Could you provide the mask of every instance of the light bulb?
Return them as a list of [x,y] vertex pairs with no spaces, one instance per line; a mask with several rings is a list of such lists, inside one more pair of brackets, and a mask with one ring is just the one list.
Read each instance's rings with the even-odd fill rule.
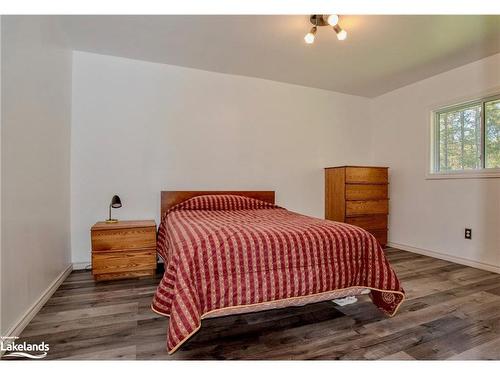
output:
[[314,42],[315,38],[315,36],[317,28],[315,27],[313,27],[308,34],[305,35],[304,39],[307,44],[312,44]]
[[334,14],[328,16],[327,21],[329,25],[333,26],[337,25],[339,20],[339,16]]
[[313,43],[315,38],[314,34],[310,33],[308,33],[304,38],[304,39],[307,44],[311,44]]
[[337,35],[338,40],[345,40],[347,37],[347,32],[345,30],[341,30]]
[[333,28],[334,31],[336,32],[338,40],[345,40],[347,36],[347,32],[340,27],[339,25],[335,25]]

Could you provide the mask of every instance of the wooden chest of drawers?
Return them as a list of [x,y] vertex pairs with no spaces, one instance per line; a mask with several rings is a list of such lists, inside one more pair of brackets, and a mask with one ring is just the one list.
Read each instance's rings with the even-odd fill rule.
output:
[[340,166],[325,169],[325,219],[348,223],[365,229],[374,235],[384,248],[387,243],[388,222],[387,218],[389,206],[388,187],[388,167]]
[[108,280],[128,278],[148,276],[154,276],[156,268],[156,225],[154,220],[147,220],[145,221],[120,221],[116,223],[97,222],[91,229],[92,255],[92,274],[96,280]]

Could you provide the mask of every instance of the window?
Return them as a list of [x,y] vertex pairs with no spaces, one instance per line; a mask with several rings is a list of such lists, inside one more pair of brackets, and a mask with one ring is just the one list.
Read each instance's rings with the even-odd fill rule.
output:
[[440,110],[434,112],[432,159],[432,172],[438,174],[451,174],[477,172],[500,172],[500,95]]
[[500,168],[500,99],[496,99],[485,103],[485,168]]

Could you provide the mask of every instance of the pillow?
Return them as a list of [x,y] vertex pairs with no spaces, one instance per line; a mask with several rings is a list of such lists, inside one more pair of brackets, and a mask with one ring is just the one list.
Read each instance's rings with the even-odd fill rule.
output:
[[200,195],[187,200],[174,206],[170,211],[179,210],[208,210],[212,211],[221,210],[237,210],[260,209],[279,208],[279,207],[271,203],[247,197],[236,195]]

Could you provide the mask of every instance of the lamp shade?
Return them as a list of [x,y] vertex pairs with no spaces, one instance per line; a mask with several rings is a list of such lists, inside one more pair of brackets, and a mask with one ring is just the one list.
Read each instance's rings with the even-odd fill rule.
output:
[[114,195],[111,202],[111,207],[115,208],[119,208],[122,207],[122,204],[119,196],[115,195]]

